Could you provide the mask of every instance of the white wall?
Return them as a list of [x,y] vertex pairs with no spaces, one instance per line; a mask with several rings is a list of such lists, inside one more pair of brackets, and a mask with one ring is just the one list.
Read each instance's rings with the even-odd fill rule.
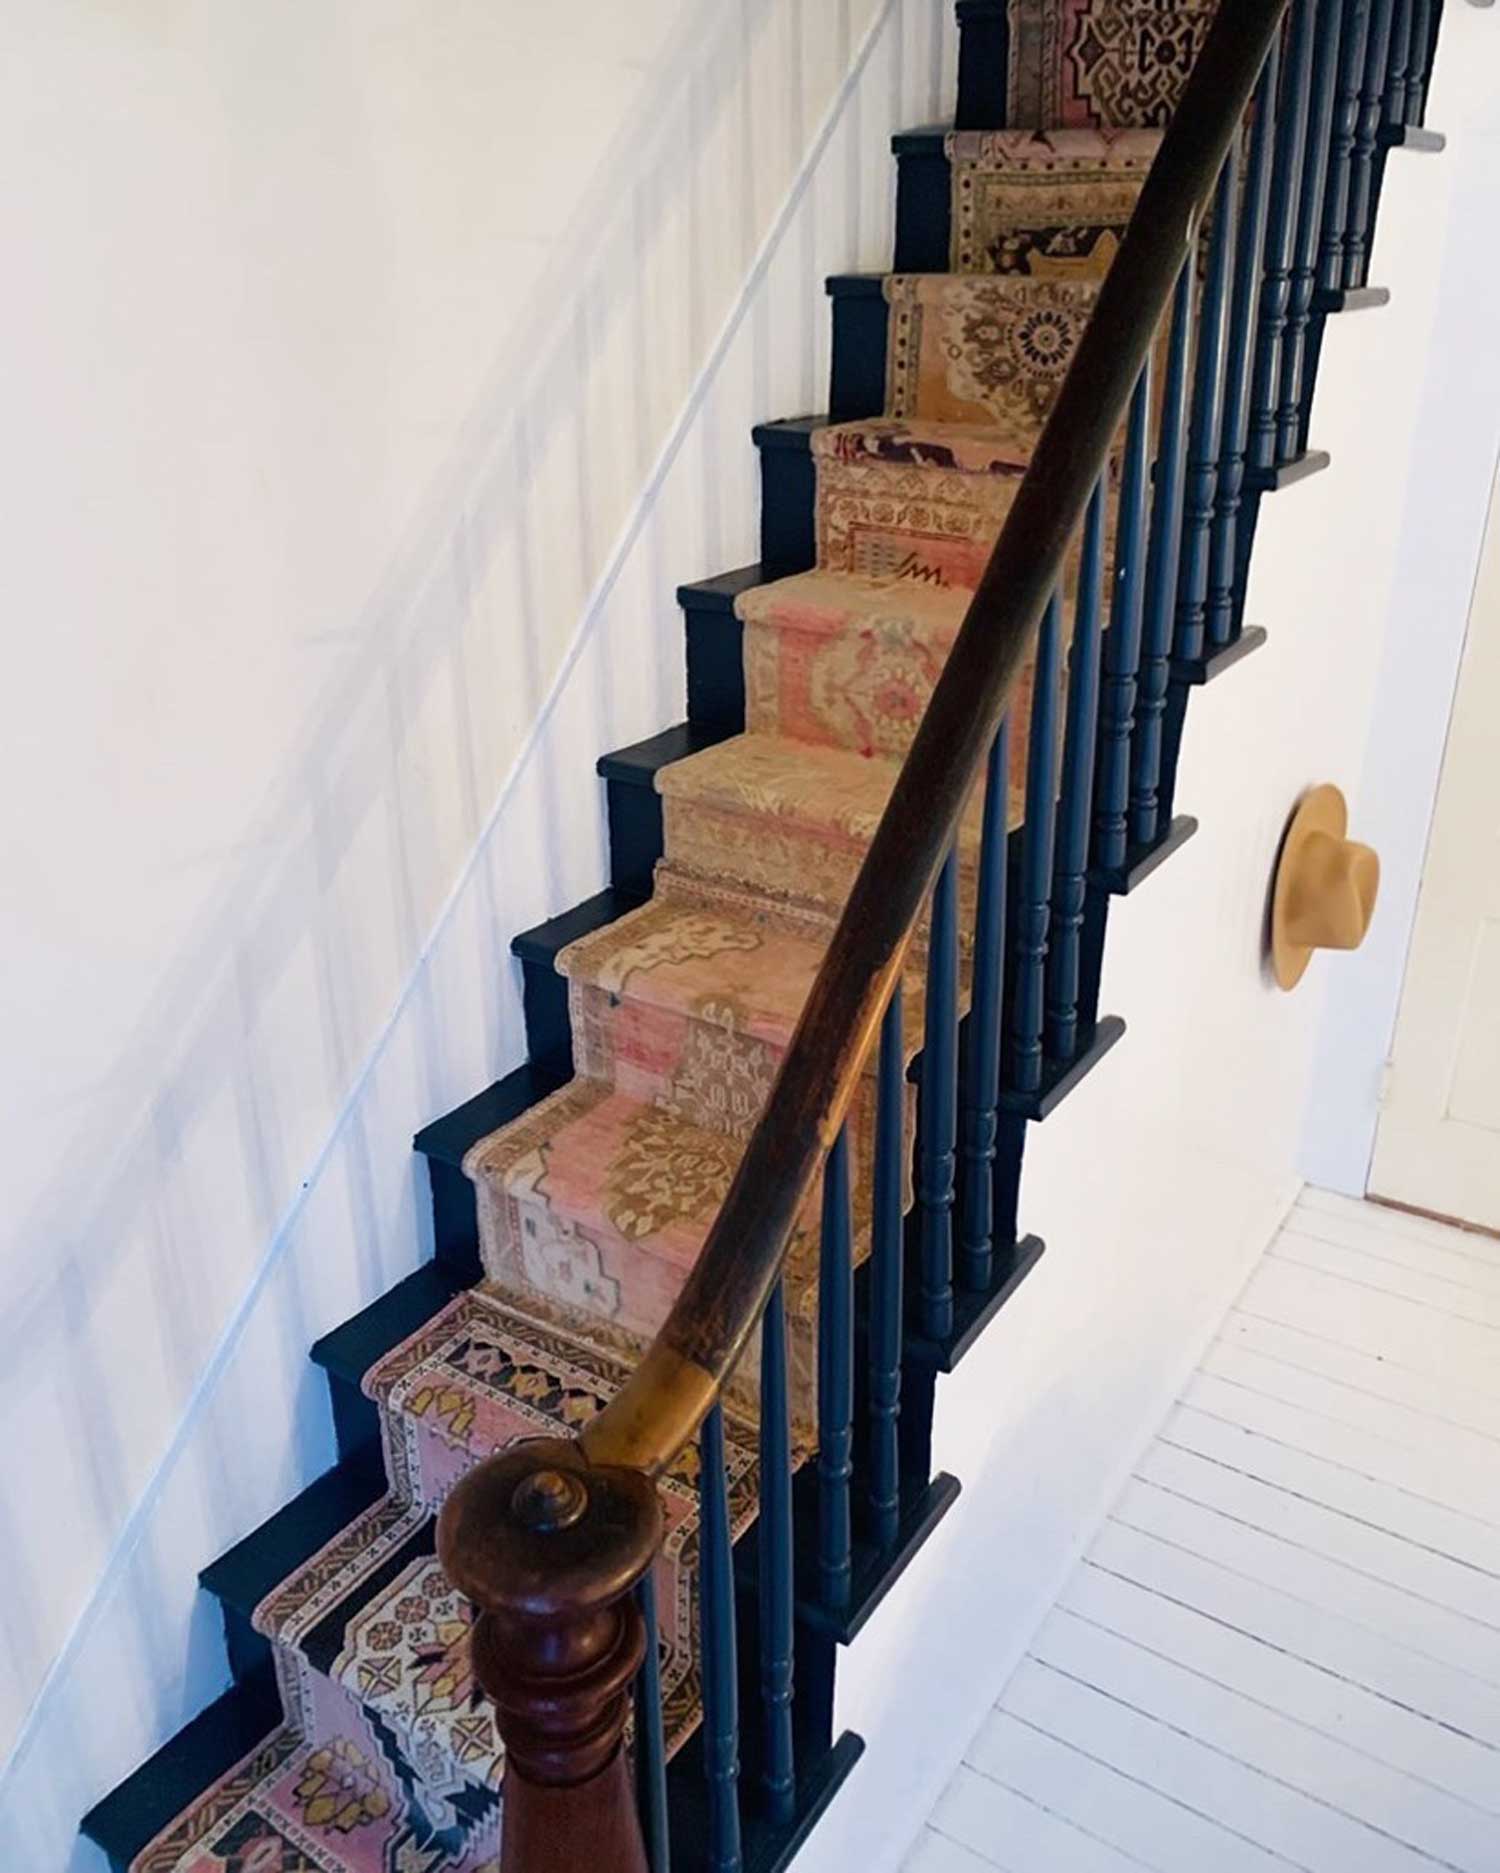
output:
[[940,1390],[935,1453],[966,1485],[956,1508],[846,1658],[839,1684],[839,1718],[865,1736],[870,1749],[805,1854],[806,1873],[893,1870],[1053,1596],[1297,1188],[1308,1097],[1315,1131],[1328,1117],[1317,1102],[1348,1029],[1324,1028],[1325,991],[1346,995],[1349,958],[1321,959],[1293,997],[1274,989],[1259,958],[1268,884],[1285,818],[1306,784],[1335,778],[1350,790],[1355,828],[1388,858],[1382,919],[1399,926],[1413,881],[1391,876],[1391,843],[1425,819],[1497,432],[1496,258],[1476,255],[1500,215],[1496,16],[1449,3],[1429,121],[1452,135],[1445,157],[1392,156],[1373,276],[1394,290],[1392,308],[1330,325],[1313,438],[1333,452],[1333,471],[1279,495],[1264,506],[1248,615],[1271,630],[1270,644],[1191,704],[1177,802],[1203,821],[1197,837],[1112,917],[1103,1004],[1128,1020],[1127,1036],[1028,1147],[1022,1223],[1047,1238],[1048,1253],[977,1352]]
[[[1431,187],[1423,165],[1393,163],[1375,261],[1387,270],[1414,240],[1423,242],[1435,277],[1430,332],[1417,375],[1406,385],[1418,402],[1409,455],[1390,463],[1395,501],[1382,510],[1380,545],[1394,560],[1378,620],[1383,642],[1371,734],[1351,798],[1360,836],[1381,852],[1382,880],[1377,914],[1364,948],[1329,972],[1325,1023],[1307,1115],[1302,1168],[1310,1180],[1354,1195],[1364,1194],[1449,720],[1500,441],[1500,347],[1495,343],[1493,309],[1500,297],[1500,251],[1481,231],[1495,226],[1500,158],[1500,110],[1493,98],[1500,26],[1456,7],[1444,19],[1445,47],[1430,122],[1451,132],[1442,165],[1444,194],[1438,226],[1428,227]],[[1382,334],[1388,355],[1421,312],[1402,298]],[[1461,66],[1458,45],[1473,43],[1473,66]],[[1367,382],[1381,382],[1375,359]]]
[[516,1064],[524,1052],[510,935],[599,888],[605,863],[595,756],[681,715],[682,657],[674,584],[753,558],[758,499],[750,422],[819,406],[827,384],[826,272],[889,262],[892,128],[934,118],[952,100],[954,38],[947,0],[577,0],[568,8],[381,0],[103,7],[25,0],[0,77],[9,268],[0,339],[8,375],[5,504],[14,642],[4,765],[6,911],[0,1041],[8,1072],[0,1386],[0,1738],[16,1738],[0,1791],[0,1858],[23,1873],[96,1863],[72,1838],[78,1814],[224,1684],[219,1631],[194,1573],[332,1460],[326,1400],[305,1348],[428,1252],[411,1130]]

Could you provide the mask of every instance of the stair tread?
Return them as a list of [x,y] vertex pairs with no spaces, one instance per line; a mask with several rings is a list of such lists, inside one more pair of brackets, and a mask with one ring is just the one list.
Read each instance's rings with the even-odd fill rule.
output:
[[656,788],[667,799],[694,802],[796,822],[813,829],[840,827],[867,839],[872,835],[899,770],[894,762],[778,737],[746,733],[659,771]]
[[1010,425],[988,421],[947,421],[930,418],[881,415],[828,425],[813,433],[812,446],[815,458],[851,466],[883,466],[938,469],[974,475],[1021,478],[1029,465],[1030,451]]
[[984,129],[953,130],[947,133],[946,148],[950,158],[997,170],[1040,169],[1066,177],[1081,170],[1090,172],[1098,168],[1144,174],[1160,147],[1164,133],[1160,128],[1084,126],[1077,125],[1049,128],[1018,126]]
[[[465,1163],[468,1174],[498,1199],[544,1207],[557,1252],[547,1271],[549,1290],[559,1295],[573,1285],[610,1281],[597,1273],[600,1246],[608,1244],[629,1258],[640,1284],[634,1295],[594,1293],[594,1305],[629,1326],[653,1333],[698,1255],[737,1166],[744,1143],[595,1080],[576,1079],[518,1121],[475,1146]],[[661,1307],[657,1319],[641,1314],[649,1296]],[[530,1247],[539,1235],[520,1224]]]
[[752,588],[740,595],[734,610],[742,622],[837,637],[850,628],[873,629],[885,624],[908,625],[940,641],[952,642],[973,597],[965,588],[938,586],[912,580],[817,568]]
[[[466,1284],[437,1261],[424,1263],[374,1302],[315,1342],[310,1353],[313,1362],[336,1376],[357,1385],[370,1365],[442,1309]],[[549,1083],[549,1090],[556,1090],[554,1081]]]
[[611,996],[710,1021],[726,1030],[786,1045],[826,949],[826,942],[799,936],[764,919],[715,913],[669,897],[658,899],[559,953],[556,967],[573,982],[600,990]]
[[[899,772],[899,762],[844,749],[762,734],[743,734],[660,771],[656,785],[665,798],[786,823],[848,843],[867,843],[873,836]],[[977,819],[971,811],[963,821],[962,841],[971,847],[977,840]]]
[[199,1573],[200,1586],[249,1618],[265,1595],[386,1494],[385,1478],[372,1466],[344,1463],[326,1472]]
[[716,911],[670,895],[658,897],[611,924],[569,945],[557,955],[556,968],[571,981],[687,1015],[697,1015],[782,1045],[788,1039],[827,947],[827,932],[798,934],[768,912]]

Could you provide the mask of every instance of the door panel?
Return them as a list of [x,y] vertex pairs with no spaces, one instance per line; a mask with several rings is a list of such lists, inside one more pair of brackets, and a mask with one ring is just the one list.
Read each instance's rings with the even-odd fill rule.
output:
[[1494,493],[1468,627],[1370,1178],[1371,1193],[1493,1229],[1500,1229],[1500,501]]

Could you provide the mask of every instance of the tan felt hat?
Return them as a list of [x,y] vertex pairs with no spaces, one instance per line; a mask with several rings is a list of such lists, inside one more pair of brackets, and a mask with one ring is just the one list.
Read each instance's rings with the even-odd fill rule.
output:
[[1271,921],[1271,947],[1274,978],[1283,989],[1292,989],[1300,980],[1315,949],[1353,950],[1363,942],[1374,912],[1379,882],[1379,857],[1372,848],[1347,839],[1347,806],[1340,789],[1330,783],[1311,789],[1300,802],[1285,837],[1275,877]]

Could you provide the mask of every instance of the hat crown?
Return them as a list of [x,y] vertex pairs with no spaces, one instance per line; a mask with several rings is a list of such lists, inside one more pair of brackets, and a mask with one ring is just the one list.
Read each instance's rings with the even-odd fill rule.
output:
[[1347,807],[1339,788],[1326,784],[1311,790],[1301,801],[1289,827],[1278,864],[1273,897],[1272,958],[1277,981],[1285,988],[1294,987],[1316,949],[1354,950],[1363,942],[1373,916],[1379,887],[1379,858],[1371,847],[1346,838]]

